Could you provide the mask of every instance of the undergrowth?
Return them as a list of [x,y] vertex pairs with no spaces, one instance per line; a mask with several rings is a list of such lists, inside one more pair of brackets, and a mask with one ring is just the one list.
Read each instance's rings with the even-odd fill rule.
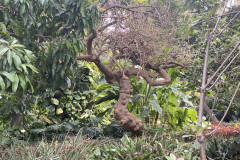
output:
[[154,133],[156,134],[146,134],[140,137],[132,137],[125,134],[122,138],[100,137],[96,139],[92,139],[88,138],[81,133],[79,133],[76,135],[72,135],[68,134],[63,137],[59,137],[55,136],[50,142],[47,138],[42,138],[42,141],[30,142],[14,139],[13,137],[11,145],[1,148],[0,151],[1,154],[0,159],[7,160],[26,160],[30,159],[53,160],[58,160],[75,159],[84,160],[91,159],[95,160],[102,159],[118,159],[122,160],[129,159],[143,160],[152,159],[183,160],[187,159],[191,160],[198,159],[198,146],[193,141],[189,142],[184,142],[181,137],[177,138],[173,136],[173,133],[169,133],[168,139],[159,132]]

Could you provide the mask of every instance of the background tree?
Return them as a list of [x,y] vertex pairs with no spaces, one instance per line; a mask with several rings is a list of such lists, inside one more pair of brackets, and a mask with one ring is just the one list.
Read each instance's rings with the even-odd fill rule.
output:
[[[1,51],[0,55],[1,75],[0,82],[1,90],[4,95],[1,101],[1,118],[6,125],[14,114],[23,114],[24,119],[30,121],[29,115],[35,115],[34,119],[39,117],[48,123],[51,121],[45,115],[56,115],[58,100],[54,99],[55,94],[65,91],[69,88],[74,90],[76,83],[80,77],[74,77],[84,70],[80,69],[76,61],[77,54],[85,51],[84,42],[80,39],[85,36],[95,25],[99,16],[97,8],[93,5],[91,1],[80,1],[74,0],[66,1],[48,0],[44,1],[18,0],[5,0],[0,2],[0,36],[1,40],[0,45]],[[56,123],[58,122],[55,119],[50,119]],[[31,74],[38,71],[38,74]]]
[[[235,77],[239,77],[239,71],[234,69],[237,68],[239,52],[239,37],[236,37],[236,34],[232,34],[234,31],[234,26],[239,24],[232,23],[237,19],[239,19],[239,10],[228,6],[226,1],[212,1],[206,2],[194,1],[192,4],[195,17],[191,20],[195,20],[192,23],[194,27],[190,27],[186,35],[191,35],[190,43],[194,46],[206,46],[199,50],[195,48],[198,53],[205,53],[201,55],[197,55],[197,57],[204,60],[202,78],[200,92],[201,93],[200,98],[198,122],[201,127],[202,123],[203,109],[206,101],[207,93],[211,93],[215,91],[215,95],[214,100],[212,103],[212,109],[209,114],[211,115],[214,108],[217,103],[218,96],[222,89],[222,84],[227,81],[231,81],[232,83],[227,90],[232,93],[232,97],[228,99],[229,103],[227,106],[226,111],[216,129],[206,135],[212,135],[217,129],[226,116],[230,108],[233,103],[234,98],[237,96],[240,83],[239,82],[239,78],[232,78]],[[206,159],[205,149],[204,144],[204,137],[203,133],[199,132],[198,135],[198,140],[201,145],[200,156],[201,154],[201,159]],[[200,40],[206,45],[202,45],[195,44],[195,42]],[[219,86],[215,87],[217,83]],[[201,33],[198,31],[201,30]],[[201,6],[201,8],[197,7]],[[231,37],[228,35],[232,35]],[[227,79],[226,74],[228,77]]]

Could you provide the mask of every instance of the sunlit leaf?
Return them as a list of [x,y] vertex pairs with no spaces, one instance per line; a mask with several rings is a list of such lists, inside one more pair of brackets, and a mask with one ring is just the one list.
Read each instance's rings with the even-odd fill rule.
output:
[[1,59],[3,54],[7,52],[9,49],[8,47],[4,46],[0,46],[0,59]]
[[21,71],[22,69],[20,67],[22,63],[20,57],[14,52],[12,52],[12,56],[14,63],[14,64],[17,69]]
[[33,72],[38,73],[38,72],[37,68],[30,64],[25,64],[25,66],[29,67]]
[[15,74],[13,73],[9,73],[5,71],[1,71],[0,74],[3,75],[12,82],[16,81],[15,80]]
[[63,113],[63,112],[62,108],[58,108],[56,111],[56,114],[59,115]]
[[2,23],[0,21],[0,26],[2,30],[2,32],[6,32],[5,33],[7,32],[6,26]]
[[155,111],[158,111],[161,116],[162,113],[162,109],[158,103],[158,101],[156,100],[150,100],[150,103]]
[[17,90],[19,82],[19,79],[17,74],[15,74],[14,77],[15,80],[12,84],[12,92],[14,92],[14,94]]
[[5,39],[0,39],[0,43],[1,41],[0,45],[2,43],[7,44],[8,46],[8,41],[4,40]]
[[5,84],[3,79],[0,75],[0,82],[1,90],[4,91],[5,91]]
[[28,74],[28,71],[25,64],[22,64],[21,66],[23,69],[25,74]]
[[173,94],[172,93],[169,97],[169,102],[176,106],[177,106],[177,97]]
[[51,102],[56,105],[59,105],[59,101],[55,98],[51,98]]
[[25,91],[27,86],[26,83],[25,79],[23,75],[19,75],[20,82],[21,88],[22,86],[23,91]]

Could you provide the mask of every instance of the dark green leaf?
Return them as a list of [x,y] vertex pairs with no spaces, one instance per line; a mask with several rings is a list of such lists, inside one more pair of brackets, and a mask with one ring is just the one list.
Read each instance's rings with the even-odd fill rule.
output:
[[22,3],[20,7],[20,15],[24,15],[23,14],[25,11],[25,4]]

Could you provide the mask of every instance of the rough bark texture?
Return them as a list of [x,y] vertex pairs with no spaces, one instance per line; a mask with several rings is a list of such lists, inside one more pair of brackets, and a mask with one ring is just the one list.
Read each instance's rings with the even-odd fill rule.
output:
[[142,133],[143,125],[140,119],[135,118],[133,114],[131,114],[128,110],[128,104],[130,96],[133,91],[133,87],[131,86],[129,78],[125,76],[122,76],[119,81],[120,91],[120,95],[118,101],[115,106],[114,111],[114,116],[118,124],[128,129],[135,135],[141,135]]

